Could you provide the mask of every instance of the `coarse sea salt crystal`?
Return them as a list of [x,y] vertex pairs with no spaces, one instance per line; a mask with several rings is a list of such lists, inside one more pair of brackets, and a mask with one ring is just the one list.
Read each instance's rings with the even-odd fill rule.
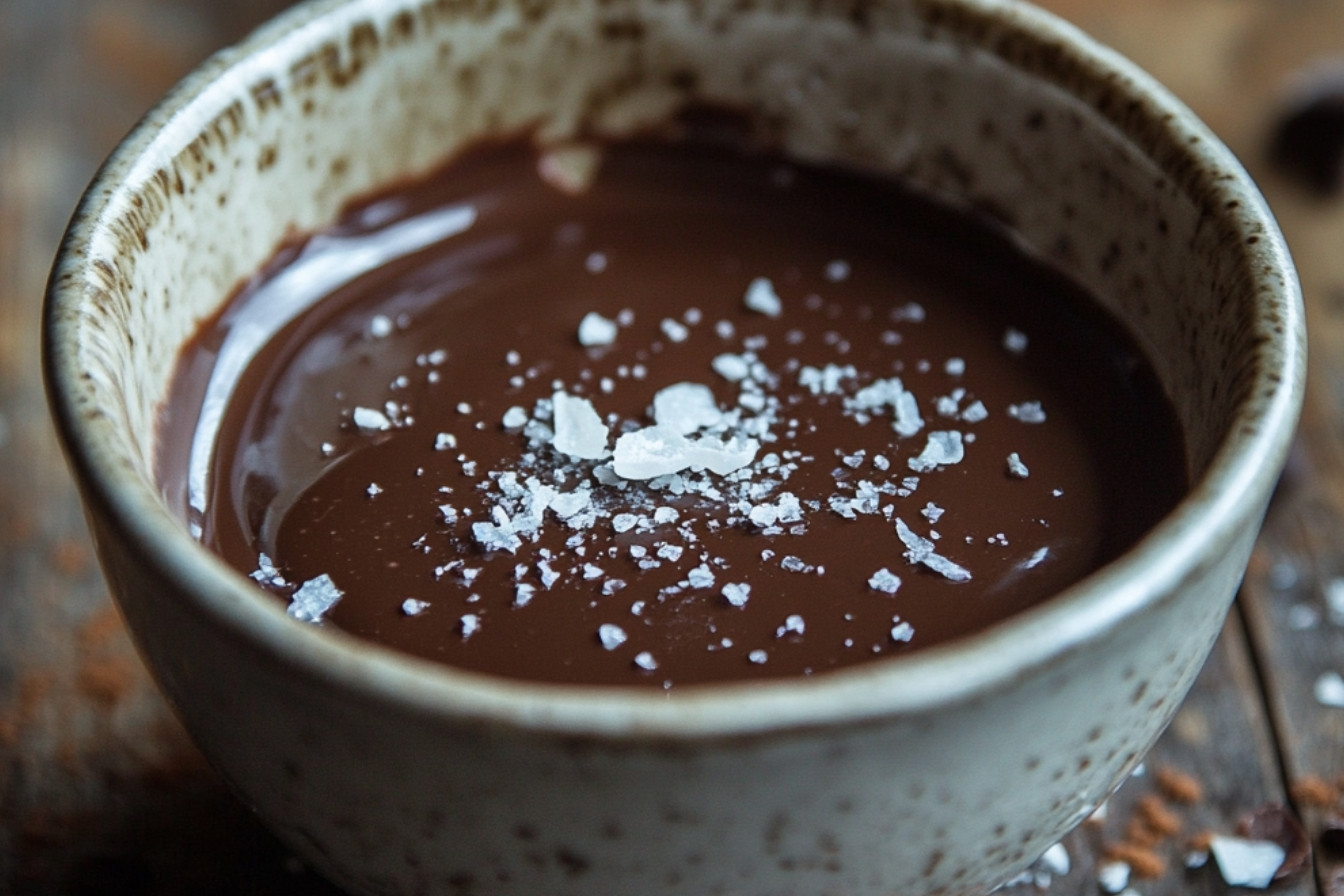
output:
[[839,365],[831,363],[822,368],[806,365],[799,369],[798,384],[807,389],[813,395],[835,395],[841,393],[840,383],[844,380],[856,378],[859,372],[851,365]]
[[751,589],[749,584],[743,583],[728,583],[723,586],[720,593],[731,606],[741,608],[747,603]]
[[552,397],[555,432],[553,444],[557,450],[569,456],[584,459],[599,459],[607,453],[608,429],[588,399],[569,395],[562,391],[556,391]]
[[652,654],[648,651],[641,651],[634,656],[633,662],[636,666],[646,671],[655,671],[658,667],[658,663]]
[[969,405],[961,412],[960,417],[963,421],[971,423],[978,423],[988,418],[988,411],[983,402],[976,400]]
[[504,523],[479,521],[472,524],[473,537],[485,551],[502,550],[512,554],[521,546],[522,542],[506,515]]
[[805,633],[805,622],[803,616],[796,614],[791,614],[785,618],[783,625],[779,626],[776,631],[776,637],[781,638],[789,634],[796,634],[801,635]]
[[628,639],[627,633],[620,626],[610,623],[605,623],[599,626],[598,633],[599,640],[604,649],[612,651],[624,644]]
[[480,617],[476,614],[465,614],[460,617],[459,624],[459,631],[461,636],[464,641],[470,638],[480,627]]
[[378,409],[363,407],[356,407],[352,413],[352,420],[357,428],[363,431],[386,431],[392,428],[392,423],[388,416]]
[[703,428],[712,427],[721,422],[723,415],[716,404],[713,392],[706,385],[690,382],[682,382],[661,389],[655,395],[653,401],[653,417],[657,426],[685,435]]
[[369,320],[368,332],[370,336],[375,339],[379,339],[384,338],[392,333],[394,329],[394,324],[391,318],[384,314],[376,314]]
[[322,622],[322,617],[343,597],[343,593],[327,574],[322,574],[305,582],[292,594],[287,611],[287,615],[304,622],[317,624]]
[[894,642],[899,643],[908,643],[913,639],[915,632],[914,627],[908,622],[899,619],[899,617],[895,617],[891,628],[889,634],[890,639]]
[[676,473],[686,469],[707,469],[718,475],[727,475],[750,464],[759,450],[760,442],[735,433],[728,441],[711,436],[704,436],[693,440],[673,431],[654,426],[623,434],[617,440],[613,454],[613,468],[617,475],[625,479],[647,480]]
[[1217,864],[1220,873],[1227,885],[1259,889],[1268,888],[1285,857],[1285,850],[1275,842],[1216,835],[1210,841],[1210,850]]
[[618,327],[617,323],[595,312],[589,312],[581,320],[578,327],[577,336],[578,340],[582,346],[591,347],[606,346],[615,342],[618,332]]
[[748,661],[758,665],[766,663],[768,659],[768,655],[766,651],[762,649],[754,649],[748,653]]
[[772,317],[779,317],[782,312],[782,302],[776,291],[771,280],[764,277],[757,277],[750,282],[744,296],[745,306],[750,310]]
[[1028,401],[1009,406],[1007,411],[1010,417],[1029,424],[1038,424],[1046,421],[1046,415],[1040,401]]
[[687,575],[687,580],[691,587],[698,588],[708,588],[713,586],[715,579],[713,572],[707,565],[702,563],[698,566],[690,570]]
[[401,605],[401,612],[407,616],[417,616],[430,607],[429,602],[413,598],[406,598]]
[[1014,328],[1010,327],[1005,330],[1002,341],[1002,343],[1005,349],[1014,354],[1019,354],[1024,353],[1028,345],[1028,338],[1024,333]]
[[957,431],[933,431],[928,434],[926,445],[918,456],[908,459],[908,465],[914,472],[927,472],[941,467],[958,463],[964,459],[963,435]]
[[1028,478],[1029,474],[1029,470],[1016,452],[1011,452],[1007,458],[1007,467],[1009,475],[1015,478],[1024,479]]
[[507,429],[522,429],[529,421],[530,417],[526,410],[519,406],[512,406],[503,414],[501,422],[503,427]]
[[893,596],[899,589],[901,585],[901,579],[884,567],[873,574],[868,580],[868,584],[873,590]]
[[933,542],[918,535],[898,516],[894,522],[898,536],[907,549],[904,556],[912,563],[921,564],[955,582],[969,581],[972,577],[970,572],[947,558],[935,553]]
[[748,377],[751,370],[750,362],[740,355],[728,353],[717,355],[711,362],[712,369],[721,376],[732,382],[738,382]]
[[660,323],[660,328],[664,335],[674,343],[684,342],[688,339],[690,332],[687,326],[682,323],[671,318],[665,318]]

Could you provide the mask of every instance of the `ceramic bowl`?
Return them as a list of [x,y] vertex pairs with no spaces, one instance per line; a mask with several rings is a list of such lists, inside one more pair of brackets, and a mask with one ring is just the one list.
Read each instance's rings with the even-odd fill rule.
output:
[[[1236,589],[1293,430],[1303,390],[1303,320],[1298,287],[1285,245],[1259,194],[1229,152],[1156,82],[1066,24],[1023,3],[964,0],[710,2],[706,0],[356,0],[302,5],[202,66],[139,124],[100,171],[74,216],[49,285],[44,344],[50,399],[109,582],[146,662],[200,747],[240,796],[300,855],[350,891],[373,894],[800,894],[976,894],[1026,866],[1105,798],[1158,737],[1206,657]],[[790,154],[901,176],[996,217],[1096,292],[1141,338],[1182,420],[1194,480],[1190,495],[1129,553],[1040,607],[977,635],[908,657],[800,680],[683,689],[672,693],[532,685],[453,671],[296,622],[194,540],[155,482],[156,422],[181,346],[287,234],[321,228],[351,198],[429,169],[481,137],[527,129],[556,142],[579,131],[619,135],[662,120],[690,101],[740,108]]]

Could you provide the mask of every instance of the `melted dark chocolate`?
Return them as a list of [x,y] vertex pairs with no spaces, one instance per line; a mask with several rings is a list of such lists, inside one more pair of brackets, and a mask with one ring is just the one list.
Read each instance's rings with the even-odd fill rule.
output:
[[[868,177],[720,150],[644,142],[609,146],[592,188],[567,194],[538,178],[536,154],[522,142],[479,149],[436,174],[351,209],[332,230],[288,247],[209,324],[183,358],[180,386],[166,409],[163,479],[210,547],[286,601],[299,584],[326,577],[344,595],[325,616],[328,623],[421,657],[511,678],[597,684],[675,685],[808,674],[912,651],[979,630],[1053,595],[1126,550],[1184,491],[1184,454],[1172,411],[1136,348],[1081,290],[984,223]],[[605,461],[574,459],[545,441],[552,393],[585,397],[612,426],[608,449],[622,432],[646,426],[655,392],[679,381],[711,387],[720,410],[742,408],[745,420],[776,410],[751,464],[738,473],[615,483]],[[862,387],[894,377],[915,397],[923,427],[909,437],[896,433],[893,405],[854,411]],[[921,473],[909,467],[935,432],[961,434],[965,458]],[[623,322],[612,345],[582,347],[576,332],[589,311]],[[569,494],[505,549],[487,549],[553,493]],[[757,277],[782,301],[777,318],[748,307],[743,298]],[[223,417],[197,419],[212,374]],[[235,384],[218,370],[221,356],[247,362]],[[719,427],[721,437],[748,437],[741,423]]]

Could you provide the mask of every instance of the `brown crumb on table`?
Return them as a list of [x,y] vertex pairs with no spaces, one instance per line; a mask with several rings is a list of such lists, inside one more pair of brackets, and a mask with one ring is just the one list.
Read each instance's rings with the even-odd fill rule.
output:
[[1180,832],[1183,825],[1179,816],[1169,808],[1161,798],[1154,794],[1149,794],[1140,798],[1136,804],[1137,816],[1148,829],[1160,838],[1174,836]]
[[1131,843],[1124,842],[1108,846],[1105,851],[1106,859],[1123,862],[1129,866],[1133,875],[1140,878],[1152,879],[1160,877],[1165,873],[1167,866],[1165,859],[1150,849]]
[[1202,786],[1197,779],[1183,772],[1167,767],[1156,769],[1154,779],[1159,789],[1166,798],[1176,803],[1186,805],[1192,805],[1199,802],[1203,796]]
[[1302,806],[1308,806],[1318,808],[1331,808],[1337,805],[1341,799],[1340,788],[1316,775],[1308,775],[1301,778],[1291,786],[1291,795],[1294,802]]

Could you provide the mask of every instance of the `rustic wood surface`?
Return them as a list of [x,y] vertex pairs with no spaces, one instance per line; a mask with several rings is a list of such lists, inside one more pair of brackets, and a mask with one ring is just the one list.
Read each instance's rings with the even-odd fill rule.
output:
[[[66,219],[100,159],[152,101],[197,62],[282,7],[280,0],[0,0],[0,894],[329,894],[335,892],[264,832],[203,762],[167,709],[134,654],[92,559],[78,504],[46,416],[39,371],[39,308],[45,277]],[[1055,865],[1009,891],[1074,896],[1102,893],[1097,869],[1115,855],[1130,859],[1132,892],[1145,896],[1231,893],[1212,864],[1187,869],[1186,858],[1206,835],[1233,833],[1244,814],[1270,802],[1285,805],[1304,820],[1316,852],[1307,869],[1272,887],[1286,896],[1344,895],[1344,856],[1320,839],[1344,805],[1344,708],[1330,705],[1329,676],[1344,672],[1344,198],[1317,195],[1274,169],[1267,160],[1268,139],[1297,83],[1315,68],[1344,65],[1344,2],[1330,0],[1045,0],[1047,5],[1145,66],[1199,113],[1230,145],[1260,182],[1288,236],[1303,278],[1311,331],[1310,389],[1297,447],[1260,539],[1236,610],[1189,699],[1138,774],[1122,787],[1105,812],[1064,841],[1070,869]]]

